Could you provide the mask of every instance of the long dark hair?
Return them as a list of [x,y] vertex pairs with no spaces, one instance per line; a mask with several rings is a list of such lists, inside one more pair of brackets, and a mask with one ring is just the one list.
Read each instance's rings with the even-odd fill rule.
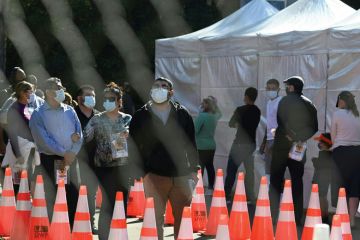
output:
[[[354,116],[359,117],[359,112],[357,108],[356,102],[355,101],[355,97],[351,92],[347,91],[342,91],[338,96],[338,100],[339,102],[339,99],[343,100],[346,104],[346,109],[350,110],[353,114]],[[338,106],[338,102],[337,101],[337,103]]]

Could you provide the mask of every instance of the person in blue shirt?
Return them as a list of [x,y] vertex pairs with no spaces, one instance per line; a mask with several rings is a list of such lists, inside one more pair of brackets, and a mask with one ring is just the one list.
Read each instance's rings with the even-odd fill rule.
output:
[[68,206],[69,220],[72,227],[73,224],[78,195],[77,189],[80,181],[76,156],[80,149],[83,141],[81,125],[76,113],[72,107],[63,103],[65,96],[64,89],[60,79],[52,77],[45,81],[45,103],[34,111],[30,120],[30,129],[36,144],[40,153],[40,165],[36,167],[34,176],[42,174],[44,181],[45,196],[50,220],[51,220],[56,196],[56,186],[58,179],[63,178],[66,184],[66,194],[68,202]]

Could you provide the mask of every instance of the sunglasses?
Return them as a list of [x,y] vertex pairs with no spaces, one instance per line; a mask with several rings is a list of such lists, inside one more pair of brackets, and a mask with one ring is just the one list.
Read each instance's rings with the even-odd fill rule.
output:
[[116,88],[105,88],[104,91],[104,93],[109,92],[116,93],[114,94],[119,94],[120,93],[120,89]]

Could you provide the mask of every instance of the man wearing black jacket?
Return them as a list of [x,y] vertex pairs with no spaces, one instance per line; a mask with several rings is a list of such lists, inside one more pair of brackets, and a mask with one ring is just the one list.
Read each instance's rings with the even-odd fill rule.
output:
[[298,76],[294,76],[284,80],[287,95],[280,101],[277,114],[278,128],[276,129],[270,174],[270,198],[272,215],[275,222],[278,214],[280,195],[283,189],[284,178],[284,174],[287,166],[290,172],[292,183],[292,191],[294,202],[296,223],[300,226],[303,212],[303,182],[302,178],[304,173],[304,166],[306,159],[305,153],[302,159],[296,160],[289,157],[289,153],[294,145],[300,146],[313,136],[318,131],[317,110],[310,100],[305,97],[302,93],[304,82],[302,78]]
[[151,91],[151,101],[134,113],[129,129],[130,136],[129,149],[129,154],[130,160],[134,166],[132,174],[138,177],[144,175],[144,189],[146,197],[153,197],[155,204],[155,212],[158,235],[158,239],[163,239],[163,228],[165,208],[168,199],[172,205],[174,216],[174,232],[176,240],[179,230],[183,208],[190,205],[192,198],[192,191],[194,190],[197,180],[196,174],[199,167],[195,139],[195,134],[193,120],[185,108],[177,103],[173,103],[170,99],[173,94],[173,85],[171,81],[165,78],[157,78],[153,84]]

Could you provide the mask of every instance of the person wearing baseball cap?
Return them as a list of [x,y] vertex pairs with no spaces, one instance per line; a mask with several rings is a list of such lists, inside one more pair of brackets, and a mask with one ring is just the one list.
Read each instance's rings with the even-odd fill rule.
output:
[[[305,97],[302,93],[304,85],[304,81],[302,77],[298,76],[292,76],[283,81],[285,84],[287,96],[283,97],[279,103],[278,107],[277,116],[278,126],[275,133],[270,172],[270,195],[272,215],[275,222],[278,215],[280,196],[283,190],[283,181],[286,168],[290,171],[293,190],[296,223],[299,225],[302,223],[303,208],[303,182],[302,178],[304,173],[304,166],[306,159],[306,141],[312,137],[318,130],[317,112],[316,108],[309,99]],[[299,146],[302,150],[301,155],[295,159],[291,151],[293,149],[299,149]]]
[[333,189],[333,187],[337,185],[332,180],[333,173],[333,169],[335,165],[332,158],[332,153],[331,148],[332,144],[331,137],[330,133],[322,133],[318,136],[314,137],[314,140],[318,141],[318,145],[319,151],[318,157],[312,158],[314,169],[315,169],[313,179],[313,183],[318,184],[321,213],[323,223],[329,223],[328,212],[328,206],[327,195],[330,183],[332,187],[332,191],[337,193],[337,189]]
[[336,109],[333,114],[331,121],[331,136],[333,143],[332,149],[333,151],[333,158],[336,165],[338,167],[342,182],[342,186],[344,186],[346,190],[348,201],[350,221],[351,227],[354,227],[356,222],[355,217],[359,203],[360,191],[360,160],[359,162],[360,154],[360,114],[356,102],[355,95],[348,91],[341,91],[337,98]]

